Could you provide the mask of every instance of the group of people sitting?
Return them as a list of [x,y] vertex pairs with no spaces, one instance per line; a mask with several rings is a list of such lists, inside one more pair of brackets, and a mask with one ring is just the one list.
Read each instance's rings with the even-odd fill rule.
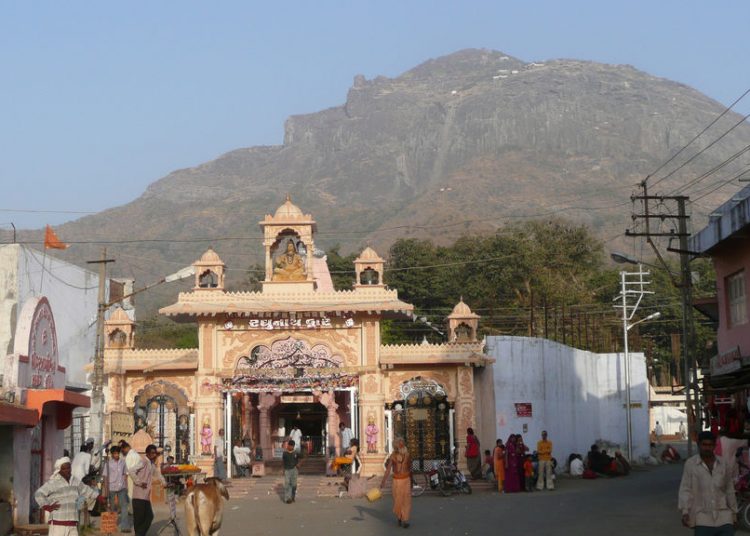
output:
[[581,471],[580,475],[584,478],[595,478],[600,475],[612,477],[628,475],[631,469],[631,466],[627,459],[622,455],[620,451],[615,451],[614,456],[610,456],[606,450],[600,449],[597,444],[592,444],[585,460],[581,460],[580,454],[571,454],[569,461],[572,476],[579,476],[574,474],[574,466],[576,473]]

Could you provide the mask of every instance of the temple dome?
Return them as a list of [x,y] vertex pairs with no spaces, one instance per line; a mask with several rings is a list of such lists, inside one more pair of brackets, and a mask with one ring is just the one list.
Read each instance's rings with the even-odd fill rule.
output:
[[383,261],[383,259],[379,256],[375,250],[368,246],[362,251],[357,260],[362,261]]
[[202,256],[200,259],[200,263],[213,264],[220,264],[223,262],[215,251],[210,247]]
[[468,305],[464,302],[462,296],[459,302],[453,309],[449,317],[457,318],[462,317],[467,317],[469,318],[477,316],[471,310]]
[[114,312],[110,315],[109,320],[111,322],[131,322],[130,318],[124,310],[120,306],[114,310]]
[[304,218],[304,214],[300,208],[291,202],[290,196],[287,195],[286,201],[277,209],[274,215],[274,218],[282,219],[291,218],[295,219],[298,218]]

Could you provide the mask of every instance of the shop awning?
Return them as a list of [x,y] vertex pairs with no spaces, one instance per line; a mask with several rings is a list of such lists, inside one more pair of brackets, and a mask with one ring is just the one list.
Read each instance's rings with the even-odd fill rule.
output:
[[38,420],[41,416],[45,405],[50,404],[54,404],[56,408],[57,428],[62,430],[68,427],[72,422],[72,412],[77,407],[83,407],[88,408],[91,404],[89,397],[76,392],[64,389],[27,389],[26,406],[30,409],[36,410]]
[[35,426],[38,421],[38,415],[36,411],[25,407],[0,401],[0,425],[13,425],[31,427]]

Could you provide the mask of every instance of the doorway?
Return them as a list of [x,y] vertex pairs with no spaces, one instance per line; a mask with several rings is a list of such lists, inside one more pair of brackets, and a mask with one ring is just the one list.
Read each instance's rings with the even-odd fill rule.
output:
[[312,403],[289,403],[281,404],[278,410],[278,431],[283,430],[283,436],[288,437],[293,427],[298,426],[302,435],[301,450],[305,456],[324,456],[327,438],[326,428],[327,424],[327,410],[322,404],[314,402]]

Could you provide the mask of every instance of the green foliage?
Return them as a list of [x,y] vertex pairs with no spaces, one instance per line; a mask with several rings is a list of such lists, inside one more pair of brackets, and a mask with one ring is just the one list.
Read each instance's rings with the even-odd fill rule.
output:
[[179,324],[162,317],[157,317],[153,319],[137,323],[136,340],[136,347],[141,348],[198,348],[198,330],[197,325],[192,323],[186,324]]
[[327,263],[335,290],[347,290],[351,289],[355,278],[355,274],[353,266],[353,262],[357,256],[356,254],[351,254],[343,257],[339,252],[341,246],[337,244],[326,251],[327,259]]

